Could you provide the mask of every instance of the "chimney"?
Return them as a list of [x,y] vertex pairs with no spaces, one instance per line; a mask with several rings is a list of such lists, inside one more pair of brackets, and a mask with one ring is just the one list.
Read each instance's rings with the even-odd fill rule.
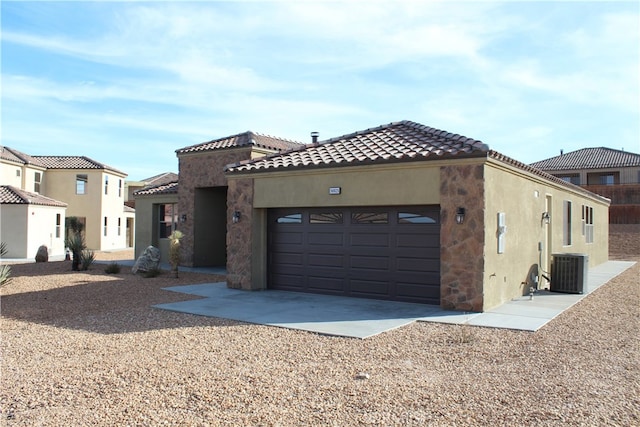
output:
[[311,132],[312,143],[317,144],[318,142],[319,132],[313,131],[315,132]]

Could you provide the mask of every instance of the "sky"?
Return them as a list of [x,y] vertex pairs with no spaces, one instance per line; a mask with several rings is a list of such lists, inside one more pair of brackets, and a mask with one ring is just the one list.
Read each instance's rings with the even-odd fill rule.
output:
[[176,149],[248,131],[310,143],[310,132],[318,131],[322,140],[397,121],[408,120],[480,140],[499,152],[527,164],[585,147],[607,147],[640,153],[640,7],[637,1],[581,2],[387,1],[217,1],[39,2],[1,1],[1,144],[31,155],[83,155],[128,174],[127,180],[140,180],[165,172],[178,172]]

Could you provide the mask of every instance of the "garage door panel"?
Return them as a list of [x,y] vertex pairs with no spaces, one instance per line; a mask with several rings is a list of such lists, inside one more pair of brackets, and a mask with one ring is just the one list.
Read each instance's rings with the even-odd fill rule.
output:
[[344,237],[343,233],[333,232],[310,232],[308,235],[308,245],[326,245],[343,246],[344,241]]
[[285,252],[279,253],[273,253],[272,256],[273,262],[282,265],[286,265],[301,266],[303,263],[303,255],[299,253]]
[[305,281],[304,275],[275,274],[271,278],[278,283],[280,289],[286,288],[289,289],[294,289],[299,290],[304,289],[304,285]]
[[350,258],[350,267],[357,269],[380,270],[389,270],[389,260],[388,256],[364,256],[352,255]]
[[272,236],[273,242],[278,245],[287,244],[291,244],[298,245],[302,244],[304,234],[301,232],[280,232]]
[[333,291],[336,293],[344,293],[344,278],[319,277],[315,276],[310,276],[308,279],[308,290],[313,291]]
[[407,234],[396,234],[396,247],[403,248],[440,248],[439,239],[434,239],[437,234],[429,234],[422,232],[423,233]]
[[389,282],[375,281],[351,280],[350,283],[350,295],[354,296],[367,297],[380,297],[389,295]]
[[330,267],[343,268],[345,265],[345,258],[343,254],[337,254],[333,255],[329,254],[308,254],[308,265],[313,266]]
[[427,272],[438,271],[439,267],[439,260],[414,258],[398,258],[396,261],[397,269],[398,271],[407,272]]
[[352,232],[349,236],[349,244],[354,247],[385,247],[385,248],[389,246],[389,234],[385,232],[383,233],[370,233]]

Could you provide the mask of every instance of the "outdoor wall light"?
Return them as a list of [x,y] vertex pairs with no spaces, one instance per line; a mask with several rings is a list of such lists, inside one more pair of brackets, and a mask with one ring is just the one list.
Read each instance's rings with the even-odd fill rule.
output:
[[239,211],[234,211],[232,215],[232,222],[234,223],[238,223],[240,220],[241,216],[241,212]]
[[187,221],[187,216],[186,214],[182,214],[180,217],[180,222],[182,222],[183,223]]
[[456,212],[455,219],[455,220],[457,224],[461,224],[464,222],[465,212],[465,208],[461,207],[458,207]]
[[550,216],[548,212],[544,212],[543,211],[541,220],[543,224],[549,224],[550,222]]

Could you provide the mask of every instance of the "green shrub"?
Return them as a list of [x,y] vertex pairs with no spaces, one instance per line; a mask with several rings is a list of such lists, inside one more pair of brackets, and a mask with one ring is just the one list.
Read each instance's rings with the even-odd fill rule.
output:
[[81,253],[80,260],[82,268],[80,269],[85,270],[87,270],[91,266],[95,259],[95,255],[94,251],[86,249],[84,249]]
[[161,269],[156,267],[148,270],[143,273],[143,277],[148,278],[153,278],[159,276],[161,273]]
[[[11,270],[10,266],[6,265],[2,265],[0,268],[0,287],[7,285],[11,280]],[[0,258],[4,257],[8,251],[7,246],[5,242],[0,242]]]
[[113,263],[108,264],[106,268],[105,267],[105,272],[108,274],[119,274],[121,270],[121,266],[117,263],[115,262],[111,262]]

